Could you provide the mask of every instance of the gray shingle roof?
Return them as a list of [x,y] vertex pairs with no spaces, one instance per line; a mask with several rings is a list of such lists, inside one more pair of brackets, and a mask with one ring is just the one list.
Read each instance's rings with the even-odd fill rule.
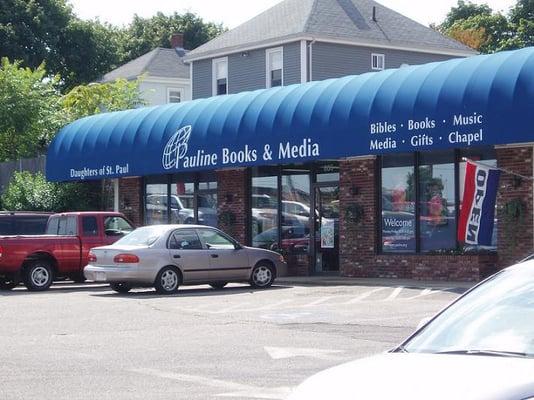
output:
[[[270,9],[188,53],[185,59],[209,57],[210,55],[235,51],[245,47],[259,47],[270,42],[302,37],[308,37],[316,39],[349,41],[358,44],[389,46],[398,46],[419,49],[475,54],[472,49],[400,14],[372,0],[285,0]],[[376,7],[376,22],[372,21],[372,6]]]
[[119,78],[128,79],[135,79],[141,75],[145,74],[152,77],[175,78],[189,79],[190,69],[188,65],[184,64],[183,59],[184,51],[181,52],[182,56],[178,53],[179,50],[164,48],[157,48],[109,72],[102,77],[101,82],[106,82],[113,81]]

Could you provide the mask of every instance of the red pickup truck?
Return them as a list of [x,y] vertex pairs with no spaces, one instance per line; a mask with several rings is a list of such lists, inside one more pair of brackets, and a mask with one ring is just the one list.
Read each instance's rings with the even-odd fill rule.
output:
[[73,212],[50,215],[45,235],[19,236],[0,236],[0,289],[13,289],[21,280],[28,289],[34,291],[41,291],[49,288],[54,279],[65,277],[70,278],[77,282],[84,282],[83,267],[88,264],[88,254],[90,249],[94,247],[112,244],[125,234],[133,230],[133,225],[122,214],[113,212]]

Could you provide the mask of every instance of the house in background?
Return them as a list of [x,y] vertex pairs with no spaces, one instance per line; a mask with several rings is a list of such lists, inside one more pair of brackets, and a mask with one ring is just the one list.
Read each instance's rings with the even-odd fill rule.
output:
[[184,60],[192,65],[192,99],[217,95],[306,82],[351,75],[414,64],[420,64],[477,54],[472,49],[371,0],[285,0],[263,13],[188,53]]
[[133,80],[139,77],[143,78],[140,85],[140,89],[142,96],[149,106],[181,102],[191,99],[190,67],[184,63],[183,59],[187,52],[183,47],[183,34],[174,34],[171,39],[171,44],[172,48],[157,48],[113,70],[102,77],[101,82],[110,82],[120,78],[129,80]]

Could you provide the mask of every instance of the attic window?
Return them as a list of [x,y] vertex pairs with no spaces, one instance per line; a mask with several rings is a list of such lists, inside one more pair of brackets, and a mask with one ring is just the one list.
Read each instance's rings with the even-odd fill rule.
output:
[[385,55],[383,54],[379,54],[373,53],[371,56],[371,66],[372,70],[384,70],[385,68]]

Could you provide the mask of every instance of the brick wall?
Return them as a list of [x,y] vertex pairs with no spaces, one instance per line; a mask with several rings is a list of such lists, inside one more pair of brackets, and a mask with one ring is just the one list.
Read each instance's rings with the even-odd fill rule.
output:
[[[247,173],[245,169],[233,169],[229,170],[222,170],[216,171],[218,184],[217,189],[218,210],[219,220],[219,228],[233,237],[241,243],[246,243],[246,234],[248,223],[248,214],[247,210],[248,196],[247,188],[248,184]],[[230,222],[229,218],[220,218],[223,214],[227,216],[233,216],[234,221]]]
[[[377,232],[379,228],[377,204],[379,185],[376,184],[376,161],[372,159],[353,159],[340,162],[340,270],[342,276],[355,277],[375,277],[432,280],[478,281],[496,271],[497,265],[497,254],[443,255],[408,254],[402,255],[378,254]],[[360,204],[364,211],[362,220],[358,223],[346,220],[345,215],[348,208],[355,203]],[[532,233],[530,233],[530,243],[532,243]]]
[[119,210],[137,226],[143,225],[143,213],[142,194],[143,190],[142,185],[142,178],[124,178],[119,180]]
[[[340,191],[339,195],[340,207],[339,233],[340,253],[340,271],[342,276],[361,277],[374,276],[374,263],[376,244],[376,207],[375,158],[368,159],[356,159],[340,161]],[[350,207],[357,204],[363,207],[363,217],[359,223],[347,220],[344,215]]]
[[[498,207],[498,243],[499,265],[503,267],[514,263],[532,252],[533,248],[533,180],[517,179],[512,174],[502,173],[500,179],[500,184],[497,201]],[[533,168],[533,156],[532,147],[515,147],[513,148],[500,148],[496,149],[498,166],[505,169],[532,178]],[[508,203],[520,199],[524,207],[524,212],[519,219],[510,218],[505,210]]]

